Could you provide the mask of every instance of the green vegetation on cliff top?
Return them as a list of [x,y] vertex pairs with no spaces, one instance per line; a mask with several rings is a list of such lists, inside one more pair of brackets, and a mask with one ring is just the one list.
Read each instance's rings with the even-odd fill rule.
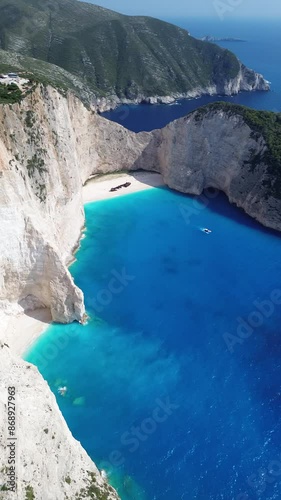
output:
[[39,82],[47,85],[49,84],[58,89],[64,92],[70,90],[81,98],[84,102],[88,102],[90,98],[93,94],[79,79],[62,68],[49,63],[12,52],[0,49],[0,73],[16,72],[23,75],[25,78],[29,78],[35,82]]
[[210,84],[222,84],[237,75],[240,66],[236,56],[230,52],[215,45],[197,40],[190,36],[186,30],[153,18],[125,16],[98,6],[73,0],[0,0],[0,45],[2,49],[50,63],[64,69],[67,73],[61,77],[71,80],[70,75],[74,78],[76,86],[83,85],[99,95],[116,94],[120,97],[134,98],[141,94],[147,96],[183,93],[200,86],[205,87]]
[[12,104],[20,101],[22,97],[22,93],[18,86],[12,83],[13,84],[5,85],[0,84],[0,104],[12,103],[10,104]]
[[268,111],[259,111],[244,106],[223,102],[216,102],[198,109],[195,113],[198,120],[211,111],[223,111],[230,115],[237,115],[241,116],[247,125],[251,128],[252,132],[253,138],[257,138],[257,134],[262,136],[266,142],[267,148],[263,155],[251,159],[251,164],[253,168],[258,164],[263,163],[268,167],[268,178],[264,183],[268,188],[268,192],[277,198],[281,198],[281,113],[276,113]]

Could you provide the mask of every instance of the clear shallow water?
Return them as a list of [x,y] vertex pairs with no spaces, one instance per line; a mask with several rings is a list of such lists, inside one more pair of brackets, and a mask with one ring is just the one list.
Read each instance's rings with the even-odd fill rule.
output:
[[[97,464],[108,471],[112,484],[118,487],[122,500],[236,499],[258,498],[280,499],[281,379],[280,305],[270,306],[256,328],[247,327],[243,343],[236,343],[231,353],[223,337],[227,333],[237,336],[240,316],[245,321],[256,309],[255,301],[269,300],[273,290],[280,288],[280,261],[281,239],[275,233],[265,230],[238,210],[229,205],[225,197],[220,195],[205,205],[186,196],[163,189],[155,189],[86,205],[87,238],[83,239],[75,263],[71,268],[77,284],[84,290],[87,309],[92,318],[87,325],[54,325],[40,338],[25,358],[37,365],[57,396],[60,407],[74,436],[80,441]],[[56,389],[64,384],[69,388],[66,397],[59,396]],[[214,231],[209,236],[202,232],[204,226]]]
[[271,92],[244,92],[232,97],[223,97],[217,96],[211,97],[205,96],[198,99],[181,100],[175,105],[162,105],[152,106],[146,105],[122,106],[113,111],[102,114],[107,118],[117,122],[129,129],[138,132],[144,130],[148,131],[163,127],[169,122],[181,117],[203,105],[220,100],[248,106],[257,109],[263,109],[281,112],[281,82],[280,61],[281,37],[280,20],[255,20],[227,19],[223,21],[211,19],[192,19],[164,19],[187,29],[194,37],[201,37],[208,34],[218,37],[231,37],[245,39],[246,43],[228,42],[222,42],[218,44],[228,49],[235,53],[244,64],[263,74],[265,78],[271,82]]

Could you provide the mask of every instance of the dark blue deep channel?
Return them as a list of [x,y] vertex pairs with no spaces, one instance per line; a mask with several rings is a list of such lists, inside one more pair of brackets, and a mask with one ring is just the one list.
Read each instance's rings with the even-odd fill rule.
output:
[[[71,430],[100,468],[107,472],[110,482],[117,488],[122,500],[214,500],[281,499],[281,493],[281,337],[280,323],[281,315],[281,238],[276,234],[264,229],[230,204],[222,194],[199,200],[159,188],[86,205],[86,234],[71,270],[76,282],[84,290],[87,310],[91,318],[87,325],[54,325],[38,340],[26,357],[37,365],[57,397],[58,403]],[[67,386],[65,397],[59,394],[58,389]],[[211,228],[212,234],[204,234],[203,227]]]

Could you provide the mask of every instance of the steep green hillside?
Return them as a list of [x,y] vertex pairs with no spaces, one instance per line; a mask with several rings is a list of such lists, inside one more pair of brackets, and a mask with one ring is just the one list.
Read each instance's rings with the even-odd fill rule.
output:
[[187,92],[199,86],[204,87],[211,83],[220,84],[236,76],[240,67],[237,58],[230,52],[214,45],[194,39],[183,29],[153,18],[125,16],[97,6],[72,0],[0,0],[0,45],[2,49],[12,51],[60,66],[80,80],[94,92],[98,89],[99,95],[112,94],[133,98],[142,93],[147,96]]
[[14,72],[24,73],[33,80],[45,84],[49,84],[58,89],[63,91],[70,90],[75,94],[81,98],[84,102],[88,102],[93,95],[87,87],[83,84],[79,78],[66,71],[62,68],[52,64],[36,59],[0,49],[0,73],[6,73],[10,71],[16,71]]

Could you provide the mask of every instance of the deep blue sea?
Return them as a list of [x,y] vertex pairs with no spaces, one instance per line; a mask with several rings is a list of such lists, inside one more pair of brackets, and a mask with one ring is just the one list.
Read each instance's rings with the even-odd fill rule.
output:
[[[58,402],[70,428],[99,466],[108,472],[111,482],[118,487],[122,500],[237,499],[255,498],[265,488],[265,499],[281,498],[281,478],[281,345],[280,338],[281,302],[279,294],[281,266],[281,238],[274,233],[265,230],[237,209],[231,206],[223,195],[197,200],[160,188],[86,205],[86,236],[71,268],[76,282],[84,291],[87,309],[91,317],[88,325],[54,325],[41,337],[27,357],[38,366],[58,398]],[[57,394],[58,386],[68,386],[65,398]],[[209,236],[201,230],[205,227],[213,229]]]
[[[122,500],[272,500],[281,498],[281,331],[280,327],[281,313],[281,239],[279,235],[262,227],[228,202],[224,195],[210,192],[196,199],[162,188],[157,188],[86,205],[86,235],[70,269],[78,286],[84,291],[86,306],[90,319],[87,325],[52,325],[26,355],[26,359],[36,364],[53,391],[70,429],[99,467],[107,472],[110,482],[117,488]],[[252,24],[231,29],[223,24],[210,28],[188,24],[194,34],[241,36],[249,42],[235,45],[236,51],[245,51],[243,60],[272,80],[274,93],[245,95],[256,107],[281,108],[281,93],[278,53],[272,48],[266,53],[272,35],[272,47],[280,46],[280,34],[272,24],[271,34],[267,28],[254,30]],[[141,106],[130,109],[129,118],[135,129],[149,128],[148,115],[160,127],[180,106]],[[63,397],[58,389],[65,386],[68,390]],[[205,234],[202,228],[210,228],[213,233]],[[188,105],[197,105],[198,101],[188,101]]]
[[151,106],[147,105],[127,105],[121,106],[115,110],[104,113],[103,116],[119,123],[127,128],[136,132],[145,130],[149,131],[156,128],[161,128],[171,121],[183,116],[197,108],[208,103],[220,100],[241,104],[254,108],[281,112],[281,76],[280,63],[281,41],[281,20],[275,20],[241,20],[225,19],[224,21],[204,19],[193,19],[186,20],[174,19],[165,19],[189,30],[192,35],[199,38],[207,34],[219,37],[232,37],[246,40],[246,42],[220,42],[219,45],[228,49],[235,53],[244,64],[258,72],[262,73],[266,79],[271,82],[271,92],[244,92],[232,97],[205,96],[197,99],[186,100],[179,100],[176,104]]

